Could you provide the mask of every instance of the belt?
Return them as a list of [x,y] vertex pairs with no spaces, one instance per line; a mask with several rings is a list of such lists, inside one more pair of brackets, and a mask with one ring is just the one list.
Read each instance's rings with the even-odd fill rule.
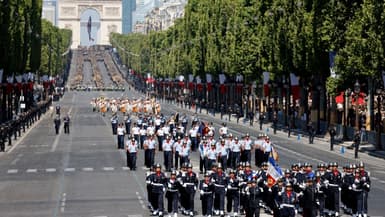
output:
[[203,194],[212,194],[212,192],[203,192]]
[[214,184],[216,187],[224,187],[222,188],[226,187],[224,185]]
[[196,184],[192,183],[184,183],[187,185],[194,186]]
[[152,185],[157,186],[165,186],[163,184],[159,183],[151,183]]
[[284,207],[295,208],[295,206],[291,204],[281,204],[280,207],[283,208]]
[[166,191],[173,192],[178,192],[178,190],[167,189],[169,190]]
[[329,186],[338,187],[340,186],[337,184],[330,184],[329,182]]

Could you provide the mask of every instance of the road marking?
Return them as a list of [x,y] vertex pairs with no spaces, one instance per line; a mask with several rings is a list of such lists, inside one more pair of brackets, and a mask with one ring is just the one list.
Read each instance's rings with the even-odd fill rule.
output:
[[19,171],[16,169],[10,169],[6,172],[9,174],[15,174]]
[[126,171],[129,170],[129,167],[122,167],[122,170]]
[[48,168],[44,171],[49,172],[56,172],[56,169],[54,168]]
[[62,214],[65,210],[66,202],[66,193],[62,193],[61,197],[61,201],[60,212],[62,212]]
[[65,168],[64,171],[67,172],[73,172],[77,169],[73,168]]
[[384,180],[380,180],[379,182],[384,184],[385,182]]
[[375,177],[371,177],[372,180],[377,180],[379,179]]
[[62,129],[60,126],[59,133],[60,134],[56,135],[54,142],[50,151],[50,152],[54,152],[56,150],[59,140],[60,137],[62,133],[62,132],[61,128]]
[[112,167],[103,167],[103,170],[106,171],[112,171],[115,169]]
[[26,172],[29,173],[36,173],[37,171],[37,169],[27,169]]
[[91,168],[82,168],[83,171],[93,171],[95,169]]
[[14,159],[10,164],[11,165],[15,165],[20,159],[18,157]]

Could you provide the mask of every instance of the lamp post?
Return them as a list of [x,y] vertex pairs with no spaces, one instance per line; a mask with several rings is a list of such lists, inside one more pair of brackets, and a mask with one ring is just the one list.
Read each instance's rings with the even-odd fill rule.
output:
[[349,97],[351,94],[351,90],[349,87],[344,93],[344,98],[345,96],[344,103],[344,114],[343,112],[344,118],[344,124],[343,139],[346,140],[347,138],[347,124],[348,126],[347,118],[348,118],[347,116],[349,104],[348,105],[349,101],[350,98]]
[[320,126],[320,113],[321,101],[320,103],[321,99],[321,93],[322,87],[319,83],[319,85],[317,85],[318,98],[316,99],[318,99],[317,106],[317,134],[320,134],[321,133]]
[[357,131],[359,131],[359,119],[358,121],[359,117],[358,110],[359,107],[358,98],[360,91],[360,85],[358,81],[357,79],[354,85],[355,101],[355,126]]
[[381,129],[382,125],[381,123],[382,119],[381,110],[382,97],[381,96],[383,89],[382,85],[376,88],[377,98],[377,121],[376,119],[377,125],[377,132],[376,145],[378,150],[381,150],[382,145],[381,138]]

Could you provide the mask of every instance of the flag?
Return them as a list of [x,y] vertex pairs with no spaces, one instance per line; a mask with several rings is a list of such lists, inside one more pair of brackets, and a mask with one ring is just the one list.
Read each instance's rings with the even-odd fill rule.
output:
[[223,74],[219,74],[219,82],[220,84],[224,84],[226,80],[226,76]]
[[200,76],[197,76],[196,78],[197,88],[199,92],[203,90],[202,82]]
[[189,74],[188,77],[189,82],[188,86],[190,90],[193,90],[194,88],[194,82],[193,84],[194,76],[191,74]]
[[17,83],[21,83],[22,81],[22,75],[19,75],[15,76],[15,78],[16,79]]
[[271,155],[268,160],[268,167],[267,171],[268,179],[272,180],[270,181],[272,182],[268,182],[270,186],[274,185],[277,180],[283,176],[282,170],[281,169],[276,163],[273,157]]
[[293,98],[294,103],[297,99],[300,99],[300,91],[299,80],[297,76],[294,73],[290,73],[291,90]]
[[343,105],[345,100],[344,99],[344,92],[342,91],[341,90],[340,94],[335,97],[335,99],[337,106],[337,110],[342,111],[343,111]]
[[236,79],[235,79],[237,83],[239,83],[243,82],[243,75],[239,74],[237,74],[236,77]]
[[93,41],[95,40],[91,37],[92,25],[92,19],[90,15],[89,18],[87,25],[87,29],[89,38],[89,41]]
[[336,77],[336,74],[334,69],[335,61],[336,52],[334,51],[330,51],[329,54],[329,65],[331,77],[334,78]]
[[210,74],[206,74],[206,81],[207,83],[211,83],[212,81],[212,75]]
[[265,98],[267,96],[269,96],[269,88],[268,83],[270,79],[270,73],[268,72],[263,72],[263,78],[264,90],[264,94]]

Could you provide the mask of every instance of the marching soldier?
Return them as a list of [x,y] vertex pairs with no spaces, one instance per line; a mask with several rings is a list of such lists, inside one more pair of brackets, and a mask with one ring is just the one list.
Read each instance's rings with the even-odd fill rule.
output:
[[230,168],[229,176],[228,176],[226,181],[228,185],[227,186],[227,213],[231,213],[229,212],[233,211],[233,216],[237,216],[239,211],[239,206],[240,194],[239,189],[240,191],[240,185],[238,177],[235,176],[235,170],[231,169]]
[[200,188],[200,198],[202,205],[202,213],[204,216],[211,217],[212,215],[213,203],[214,185],[210,180],[210,174],[205,172],[204,179],[200,181],[199,190]]
[[127,134],[130,135],[131,133],[131,119],[129,114],[128,113],[125,117],[125,129]]
[[137,142],[138,144],[140,141],[140,129],[137,124],[138,123],[134,123],[134,124],[131,130],[132,132],[132,134],[134,138]]
[[294,217],[296,214],[297,210],[295,209],[297,202],[297,196],[295,192],[293,191],[292,184],[290,183],[286,183],[285,188],[285,192],[281,193],[279,198],[280,210],[280,216],[283,217]]
[[235,169],[235,166],[240,162],[240,158],[241,144],[239,142],[238,137],[235,137],[234,141],[231,144],[232,157],[232,161],[233,169]]
[[368,206],[367,202],[368,198],[368,194],[370,190],[371,181],[370,180],[370,176],[369,172],[365,171],[364,163],[361,161],[358,166],[360,172],[360,176],[363,182],[364,182],[363,187],[363,204],[362,209],[363,217],[366,217],[368,212]]
[[68,114],[63,118],[64,126],[64,132],[65,134],[69,134],[70,132],[69,128],[70,118]]
[[123,125],[124,124],[119,124],[117,130],[117,137],[118,145],[118,149],[124,149],[124,139],[125,131]]
[[56,135],[60,134],[59,133],[60,126],[61,122],[60,117],[59,115],[56,115],[56,118],[54,120],[54,124]]
[[319,214],[321,217],[324,216],[325,200],[326,199],[325,195],[326,187],[324,183],[324,181],[322,177],[321,172],[317,171],[315,177],[316,196],[316,202],[318,206]]
[[117,114],[113,114],[112,118],[111,119],[112,132],[114,136],[115,135],[117,134],[118,121],[118,117]]
[[206,153],[210,147],[208,146],[207,141],[205,138],[203,138],[199,145],[200,160],[199,169],[201,174],[203,174],[203,169],[205,174],[206,173],[208,169],[207,162],[207,158]]
[[150,169],[147,173],[146,171],[146,187],[147,191],[148,207],[151,211],[152,213],[156,208],[157,210],[156,204],[154,200],[154,197],[152,197],[152,182],[151,184],[152,177],[155,173],[155,165],[151,165],[151,171]]
[[247,133],[242,141],[242,162],[246,162],[250,163],[251,161],[251,151],[253,144],[252,139],[251,141],[249,133]]
[[135,171],[136,169],[136,162],[138,149],[138,145],[134,138],[133,139],[132,137],[131,142],[127,142],[126,147],[127,163],[127,167],[131,168],[129,169]]
[[155,174],[151,175],[152,193],[151,195],[156,202],[156,207],[157,209],[153,211],[152,215],[155,216],[163,216],[164,206],[163,198],[165,190],[166,178],[164,174],[161,170],[161,166],[160,164],[156,164],[155,169]]
[[219,215],[222,217],[224,216],[224,206],[226,189],[227,183],[226,176],[222,169],[222,165],[218,163],[217,171],[211,175],[212,182],[213,182],[215,187],[214,194],[214,213],[215,215]]
[[196,189],[198,185],[198,177],[195,172],[192,171],[192,167],[193,167],[191,163],[189,163],[187,167],[187,172],[185,176],[182,180],[182,185],[187,196],[187,205],[186,210],[188,215],[191,217],[194,215],[194,200]]
[[338,170],[338,165],[335,161],[334,163],[330,163],[330,171],[328,171],[325,175],[326,182],[325,180],[325,182],[328,187],[327,197],[328,197],[327,203],[326,206],[332,213],[328,214],[331,215],[333,212],[335,216],[339,216],[339,212],[340,204],[339,202],[340,198],[340,187],[342,182],[342,178],[341,174]]
[[166,171],[171,171],[172,163],[172,153],[174,141],[171,139],[169,135],[167,135],[165,141],[163,141],[162,147],[164,154],[164,163]]
[[179,152],[180,160],[180,162],[181,166],[184,163],[190,163],[190,157],[189,159],[190,151],[190,147],[187,146],[187,142],[184,140],[183,139],[183,144]]
[[247,202],[246,217],[259,217],[260,213],[260,205],[262,197],[263,189],[258,186],[256,180],[254,179],[248,181],[248,185],[245,190],[247,198]]
[[145,152],[145,164],[147,168],[149,168],[153,165],[155,156],[156,142],[153,137],[153,135],[151,135],[145,140],[144,144]]
[[221,163],[222,166],[224,171],[228,170],[227,169],[228,153],[228,147],[226,145],[225,139],[222,138],[220,141],[220,143],[217,147],[217,150],[218,162]]
[[166,197],[168,200],[168,211],[170,217],[172,213],[174,217],[176,217],[178,212],[178,207],[179,195],[178,190],[180,187],[180,183],[177,181],[176,176],[176,172],[174,169],[171,173],[170,178],[167,179],[167,183],[166,186],[167,188]]
[[[178,164],[180,156],[180,152],[182,148],[183,143],[182,145],[181,137],[179,136],[178,135],[177,139],[178,140],[173,143],[174,162],[175,164],[174,168],[176,169],[178,168]],[[180,162],[180,166],[182,163],[183,162]]]
[[207,164],[208,168],[211,168],[214,163],[216,163],[217,157],[217,151],[215,145],[216,144],[211,144],[211,147],[210,148],[206,150],[205,156],[207,159]]
[[302,198],[303,204],[302,202],[303,210],[303,217],[315,217],[317,216],[317,212],[316,193],[316,189],[314,184],[313,183],[313,178],[309,177],[307,177],[306,186],[303,192]]

